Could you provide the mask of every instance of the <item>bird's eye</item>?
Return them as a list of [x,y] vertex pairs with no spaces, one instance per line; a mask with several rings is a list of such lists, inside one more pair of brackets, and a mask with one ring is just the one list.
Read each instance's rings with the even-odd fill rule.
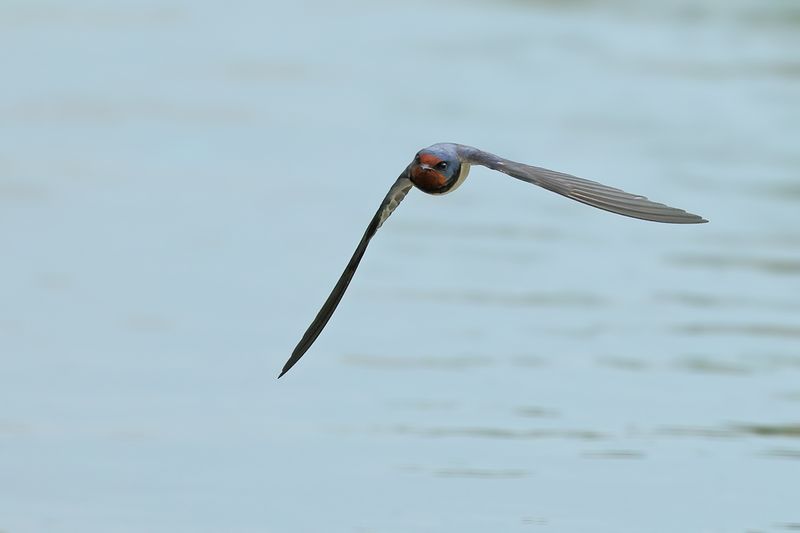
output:
[[420,156],[418,153],[415,157],[415,163],[419,164],[421,161]]
[[440,161],[440,162],[436,164],[435,168],[439,170],[445,170],[447,167],[447,162],[445,161]]

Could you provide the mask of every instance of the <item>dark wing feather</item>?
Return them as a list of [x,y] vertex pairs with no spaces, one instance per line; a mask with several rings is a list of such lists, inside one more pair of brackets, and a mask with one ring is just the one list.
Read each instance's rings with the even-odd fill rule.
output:
[[283,376],[299,360],[315,341],[329,320],[339,303],[351,280],[364,254],[369,242],[383,223],[391,214],[403,199],[412,187],[412,183],[407,177],[407,170],[393,184],[367,228],[353,255],[331,293],[287,361],[278,377]]
[[597,208],[630,217],[657,222],[682,224],[703,223],[708,222],[704,218],[673,207],[651,201],[643,196],[630,193],[592,181],[576,177],[572,175],[511,161],[471,147],[460,145],[458,149],[460,157],[468,163],[477,164],[499,171],[526,182],[534,184],[572,199]]

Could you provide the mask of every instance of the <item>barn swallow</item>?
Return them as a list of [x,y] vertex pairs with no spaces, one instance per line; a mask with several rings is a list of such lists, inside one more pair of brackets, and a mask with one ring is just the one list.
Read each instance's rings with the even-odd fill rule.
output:
[[646,197],[632,194],[599,183],[563,173],[512,161],[469,146],[450,143],[439,143],[419,151],[411,162],[392,185],[369,224],[353,255],[331,293],[287,361],[278,377],[283,376],[306,352],[317,338],[337,307],[355,272],[372,237],[413,187],[431,195],[441,195],[454,191],[464,182],[472,165],[481,165],[554,192],[590,206],[633,218],[664,223],[683,224],[694,224],[708,222],[703,217],[685,211],[650,201]]

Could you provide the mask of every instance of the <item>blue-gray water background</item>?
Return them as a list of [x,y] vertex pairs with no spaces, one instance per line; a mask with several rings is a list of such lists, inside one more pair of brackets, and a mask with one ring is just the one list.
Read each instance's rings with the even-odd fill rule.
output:
[[[800,528],[800,7],[794,0],[372,2],[18,1],[0,3],[0,529],[3,533],[348,532],[777,532]],[[340,309],[304,360],[279,382],[274,378],[334,283],[389,185],[420,148],[441,140],[472,144],[507,157],[595,179],[708,217],[711,224],[685,227],[645,223],[597,211],[488,170],[476,169],[456,193],[440,198],[413,191],[375,238]]]

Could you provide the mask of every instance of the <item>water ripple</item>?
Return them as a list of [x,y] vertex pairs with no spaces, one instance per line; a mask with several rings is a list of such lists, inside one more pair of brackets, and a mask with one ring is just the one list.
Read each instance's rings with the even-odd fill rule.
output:
[[800,310],[800,302],[794,301],[788,301],[768,300],[752,298],[736,297],[708,293],[692,292],[674,292],[670,293],[657,293],[654,298],[658,301],[662,301],[667,300],[687,307],[698,308],[722,308],[727,309],[734,308],[751,309],[758,307],[775,310]]
[[419,369],[460,370],[489,366],[494,362],[489,357],[468,355],[446,357],[442,356],[383,356],[361,355],[348,355],[341,358],[344,363],[357,366],[381,369]]
[[695,324],[686,324],[675,326],[674,331],[690,335],[739,335],[757,337],[794,338],[800,338],[800,325],[756,324],[704,324],[699,323]]
[[500,470],[469,468],[443,468],[434,471],[435,477],[456,478],[489,479],[517,479],[529,476],[529,472],[525,470],[517,469]]
[[771,274],[784,275],[795,275],[800,274],[800,259],[792,258],[760,258],[744,256],[728,255],[693,254],[679,254],[667,258],[670,262],[685,266],[698,267],[712,269],[716,272],[726,269],[742,269],[753,270]]
[[800,460],[800,449],[770,449],[763,452],[763,456],[772,458],[785,459]]
[[560,439],[597,440],[607,438],[606,434],[597,431],[589,430],[559,429],[532,429],[522,430],[494,427],[438,427],[424,428],[400,425],[394,428],[392,432],[403,435],[411,435],[432,438],[461,437],[516,440],[523,439],[544,439],[553,438]]
[[739,423],[741,424],[731,424],[721,427],[672,426],[658,429],[655,434],[674,436],[683,436],[709,438],[723,438],[727,439],[753,436],[769,438],[800,438],[800,423],[776,424]]
[[592,459],[621,459],[625,460],[636,459],[645,459],[645,452],[638,450],[601,450],[599,451],[586,452],[582,454],[582,457]]
[[560,416],[557,410],[554,409],[536,406],[521,406],[513,410],[515,415],[525,418],[556,418]]
[[599,307],[605,305],[608,301],[597,295],[584,292],[510,292],[467,290],[443,290],[430,289],[422,291],[403,291],[401,295],[418,300],[433,301],[454,304],[465,304],[495,306],[524,307]]

